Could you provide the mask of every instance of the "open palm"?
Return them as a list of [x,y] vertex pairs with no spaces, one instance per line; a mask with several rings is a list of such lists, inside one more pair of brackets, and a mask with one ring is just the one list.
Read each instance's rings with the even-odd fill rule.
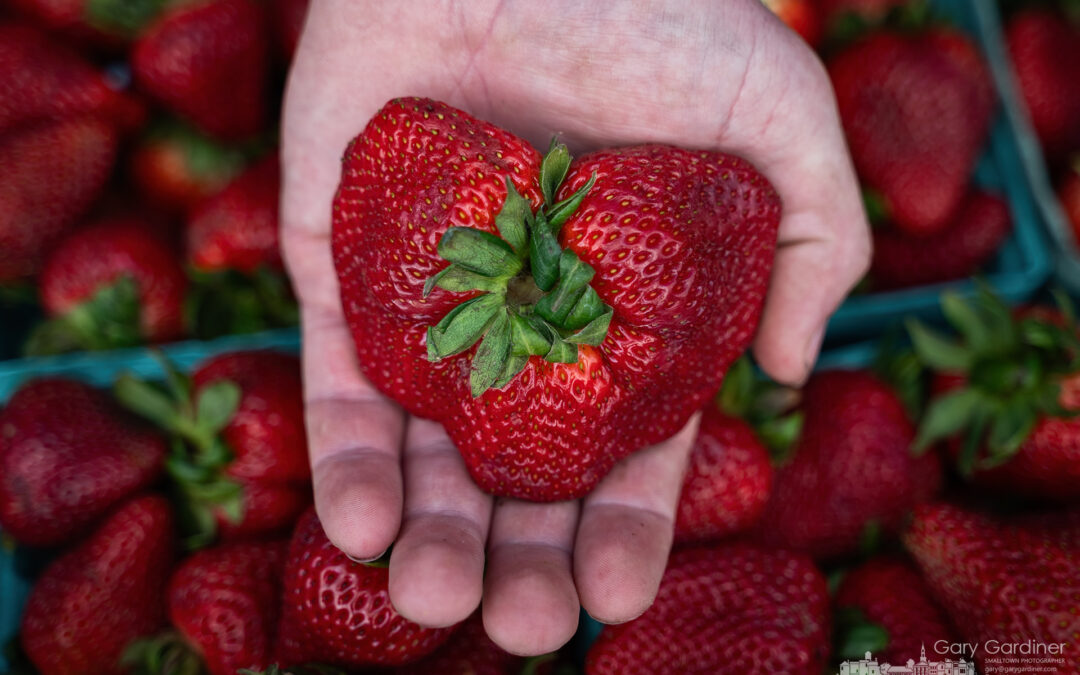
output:
[[441,627],[465,619],[483,599],[484,624],[491,638],[510,652],[536,655],[560,647],[576,630],[579,605],[600,621],[619,622],[634,618],[651,604],[671,545],[673,516],[697,419],[669,441],[627,457],[584,501],[538,504],[488,497],[473,484],[458,453],[438,424],[410,417],[366,382],[356,364],[351,336],[344,322],[330,248],[330,206],[345,146],[389,98],[416,95],[438,99],[506,128],[543,148],[556,133],[575,152],[601,147],[653,142],[736,153],[752,161],[775,185],[784,203],[779,246],[766,306],[754,349],[762,368],[781,381],[796,383],[805,378],[819,348],[826,319],[869,264],[868,232],[827,77],[813,53],[755,0],[582,3],[571,0],[447,0],[438,3],[314,0],[288,83],[283,130],[283,242],[288,265],[301,302],[307,416],[317,509],[330,539],[354,559],[376,558],[394,543],[390,564],[390,596],[400,614],[422,624]]

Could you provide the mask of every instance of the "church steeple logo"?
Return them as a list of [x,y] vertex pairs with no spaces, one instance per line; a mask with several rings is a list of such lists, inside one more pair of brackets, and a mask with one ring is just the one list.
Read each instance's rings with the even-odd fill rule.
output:
[[925,646],[922,644],[919,661],[909,659],[906,664],[896,665],[880,661],[867,652],[862,660],[851,660],[843,662],[838,675],[978,675],[972,662],[961,659],[956,660],[948,659],[941,661],[932,661],[928,659]]

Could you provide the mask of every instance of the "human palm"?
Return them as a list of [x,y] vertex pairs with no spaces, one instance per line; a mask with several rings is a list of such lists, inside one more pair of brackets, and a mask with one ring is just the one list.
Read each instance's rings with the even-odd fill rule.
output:
[[358,370],[343,314],[330,251],[330,206],[345,146],[388,99],[409,94],[436,98],[510,130],[543,149],[556,134],[574,151],[652,141],[746,156],[775,185],[785,205],[770,289],[754,349],[761,367],[780,381],[796,383],[805,378],[818,351],[826,319],[869,264],[869,236],[827,77],[812,52],[755,0],[592,3],[506,0],[383,3],[342,0],[314,0],[289,79],[283,124],[283,247],[302,309],[305,394],[316,504],[327,535],[354,559],[374,559],[394,543],[390,564],[390,596],[398,612],[422,625],[443,626],[462,620],[483,600],[484,625],[494,641],[515,654],[539,654],[560,647],[576,630],[579,605],[600,621],[624,622],[646,610],[654,595],[670,549],[675,507],[697,419],[668,441],[629,456],[585,500],[546,504],[491,498],[474,486],[457,451],[438,424],[409,416],[371,387]]

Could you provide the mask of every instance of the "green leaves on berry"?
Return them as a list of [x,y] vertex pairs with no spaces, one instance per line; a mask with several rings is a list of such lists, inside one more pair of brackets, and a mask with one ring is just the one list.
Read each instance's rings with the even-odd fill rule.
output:
[[48,355],[80,350],[107,350],[136,346],[145,342],[140,320],[141,315],[137,281],[126,275],[117,278],[114,282],[101,286],[85,301],[74,306],[64,314],[43,322],[33,330],[24,348],[25,355],[34,356]]
[[441,237],[437,252],[451,264],[425,281],[424,297],[437,287],[452,292],[484,292],[451,309],[437,324],[427,329],[428,360],[436,361],[460,354],[479,342],[470,364],[470,391],[475,398],[488,389],[505,387],[525,366],[532,355],[554,363],[576,363],[579,344],[599,345],[605,337],[613,314],[589,285],[596,272],[570,249],[563,250],[556,239],[561,226],[576,211],[595,182],[595,174],[576,192],[558,203],[553,200],[569,171],[571,158],[567,147],[555,141],[541,163],[539,182],[545,205],[534,215],[529,201],[506,179],[507,195],[495,221],[500,237],[475,228],[451,227]]

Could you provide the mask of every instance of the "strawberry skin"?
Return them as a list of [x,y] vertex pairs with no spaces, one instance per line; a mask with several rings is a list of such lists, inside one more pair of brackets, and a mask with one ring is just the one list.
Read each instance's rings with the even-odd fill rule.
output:
[[[1019,643],[1033,640],[1039,644],[1066,643],[1063,665],[1056,672],[1073,675],[1080,673],[1080,614],[1075,610],[1080,604],[1080,552],[1064,548],[1017,527],[1006,527],[986,516],[947,504],[934,504],[917,508],[913,521],[903,537],[904,544],[918,564],[936,599],[944,605],[964,641],[982,644],[989,639],[1005,643]],[[983,670],[986,651],[976,653],[977,665]]]
[[883,556],[869,560],[846,574],[836,592],[834,606],[838,609],[855,608],[870,622],[883,628],[888,636],[887,648],[874,654],[883,663],[906,663],[909,658],[918,662],[922,648],[943,639],[951,644],[955,639],[942,610],[937,606],[929,589],[914,566],[904,559]]
[[134,281],[138,289],[139,325],[143,338],[151,342],[161,342],[179,338],[183,333],[183,300],[187,285],[186,276],[174,252],[154,230],[154,224],[135,218],[117,218],[97,222],[74,233],[63,240],[49,257],[42,271],[39,291],[42,304],[51,316],[62,316],[88,300],[99,290],[126,276]]
[[821,560],[855,553],[869,527],[894,534],[911,508],[933,497],[941,485],[941,463],[932,452],[916,458],[910,451],[915,431],[896,393],[874,376],[865,371],[829,371],[813,375],[802,392],[804,420],[801,436],[794,442],[792,459],[776,469],[771,497],[755,530],[756,539],[773,546],[803,551]]
[[799,35],[811,46],[817,48],[821,38],[821,24],[818,10],[813,0],[761,0],[765,5],[782,21]]
[[450,637],[452,629],[427,629],[399,616],[390,603],[387,587],[389,569],[385,566],[367,565],[352,561],[328,540],[313,508],[300,518],[292,537],[285,569],[283,615],[280,630],[281,660],[287,665],[316,662],[348,668],[360,668],[373,665],[400,665],[418,660],[435,650]]
[[282,263],[278,237],[278,204],[280,196],[280,173],[278,157],[274,154],[251,167],[231,182],[218,194],[206,200],[194,211],[188,222],[186,232],[188,262],[198,269],[207,271],[229,269],[250,273],[263,266],[281,269]]
[[304,24],[310,0],[271,0],[269,9],[271,13],[276,40],[280,51],[286,61],[291,60],[299,40]]
[[123,499],[153,483],[163,470],[166,441],[114,404],[106,394],[81,383],[62,379],[39,379],[21,386],[0,413],[0,526],[23,545],[52,546],[74,538]]
[[13,281],[36,273],[46,253],[57,241],[90,207],[100,194],[111,172],[117,151],[118,135],[111,125],[97,119],[72,119],[25,126],[0,137],[0,162],[6,169],[0,173],[0,283]]
[[885,227],[875,229],[871,277],[876,289],[890,289],[924,285],[969,277],[992,258],[1011,231],[1011,218],[1007,203],[999,197],[979,190],[973,190],[962,205],[955,219],[942,230],[925,237],[913,237],[902,231]]
[[22,646],[42,675],[119,674],[128,671],[119,664],[123,649],[136,638],[152,635],[165,624],[165,590],[174,550],[172,519],[168,503],[162,497],[148,496],[134,499],[117,510],[84,542],[49,565],[32,590],[22,620],[20,632]]
[[1080,78],[1080,29],[1070,24],[1062,15],[1047,9],[1030,8],[1016,13],[1007,24],[1005,38],[1020,91],[1035,131],[1051,159],[1059,159],[1069,152],[1080,148],[1080,87],[1076,86]]
[[606,626],[587,654],[585,672],[589,675],[629,675],[636,672],[654,675],[744,675],[748,673],[783,673],[791,675],[821,675],[829,653],[828,634],[829,599],[824,578],[807,557],[784,551],[765,551],[741,543],[719,547],[687,549],[671,554],[655,602],[642,616],[624,624]]
[[211,675],[234,675],[240,668],[265,669],[272,661],[280,609],[281,584],[287,541],[270,541],[226,544],[196,553],[177,568],[170,579],[168,589],[168,611],[171,622],[201,655]]
[[[396,99],[385,106],[346,150],[341,181],[334,203],[333,247],[343,306],[355,342],[359,366],[372,383],[415,415],[440,420],[461,452],[474,479],[487,492],[539,501],[577,498],[588,492],[618,460],[635,450],[670,436],[718,389],[724,370],[748,344],[757,322],[771,266],[781,205],[772,187],[747,162],[727,155],[651,145],[597,152],[576,160],[553,195],[541,194],[541,156],[520,138],[441,103],[423,99]],[[425,297],[425,280],[450,269],[442,256],[452,235],[498,232],[494,217],[508,206],[508,178],[524,210],[536,209],[587,191],[552,243],[562,258],[592,270],[590,291],[596,304],[609,308],[606,336],[574,345],[555,335],[547,356],[522,357],[506,384],[477,392],[483,347],[446,358],[433,334],[463,300],[500,298],[447,290],[439,284]],[[522,264],[505,301],[516,317],[535,301],[537,284]],[[486,245],[509,251],[510,244],[500,239]],[[536,225],[531,231],[537,239],[546,229]]]
[[967,192],[970,176],[989,127],[993,103],[989,72],[973,45],[960,33],[939,29],[914,36],[879,31],[850,46],[830,61],[829,68],[842,121],[855,166],[865,185],[880,194],[897,228],[914,236],[925,236],[945,228],[954,217]]
[[484,628],[481,613],[477,611],[454,631],[448,642],[425,658],[396,670],[401,675],[428,675],[435,672],[441,675],[517,675],[522,672],[523,659],[507,652],[494,643],[488,636]]
[[675,542],[681,544],[718,539],[747,529],[755,523],[765,508],[772,484],[772,468],[768,452],[747,423],[725,414],[715,405],[708,405],[704,412],[679,499],[675,529]]
[[133,70],[138,86],[171,111],[188,120],[210,135],[227,140],[250,137],[262,130],[267,116],[266,106],[269,44],[262,9],[252,0],[205,0],[191,4],[182,4],[167,10],[136,40],[131,57]]

